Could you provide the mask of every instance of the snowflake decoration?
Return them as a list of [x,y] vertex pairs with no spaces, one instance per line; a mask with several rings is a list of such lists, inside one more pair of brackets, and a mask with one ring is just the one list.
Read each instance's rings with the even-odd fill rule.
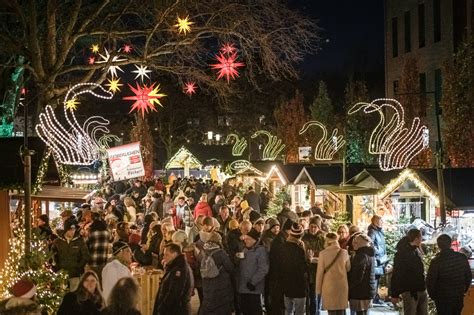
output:
[[77,110],[77,105],[79,105],[80,104],[78,100],[75,98],[71,98],[65,102],[65,106],[67,110],[68,109],[72,111]]
[[92,52],[93,53],[98,53],[99,51],[99,45],[97,44],[93,44],[90,49]]
[[190,26],[195,23],[189,20],[189,16],[185,17],[187,18],[182,19],[179,17],[177,17],[177,24],[173,25],[178,28],[178,32],[181,34],[182,33],[185,35],[192,30]]
[[117,91],[121,91],[120,88],[120,87],[124,85],[120,83],[120,79],[116,79],[112,78],[113,79],[108,79],[108,83],[104,85],[108,87],[108,91],[113,92],[111,93],[116,93]]
[[217,79],[221,79],[224,75],[229,83],[230,78],[234,79],[239,76],[238,69],[236,69],[245,65],[241,62],[236,62],[237,57],[237,53],[234,53],[227,57],[222,53],[221,53],[215,57],[219,63],[211,65],[212,69],[218,69],[218,75]]
[[149,79],[151,78],[147,75],[153,71],[147,69],[147,66],[140,65],[140,66],[135,65],[136,69],[136,70],[131,71],[134,73],[137,73],[135,80],[140,77],[141,81],[143,82],[144,77],[146,77]]
[[136,88],[129,84],[130,90],[136,95],[123,97],[124,100],[133,100],[135,101],[132,106],[129,113],[135,110],[141,113],[143,118],[146,111],[148,114],[149,110],[153,111],[157,111],[155,105],[156,104],[162,107],[162,105],[159,99],[166,96],[165,94],[159,93],[159,83],[155,88],[155,82],[150,86],[144,85],[140,87],[137,82]]
[[196,93],[197,87],[195,82],[186,82],[183,88],[183,92],[186,94],[191,96],[192,95]]
[[[117,77],[117,70],[118,70],[122,72],[124,71],[118,66],[110,65],[107,71],[111,74],[112,77]],[[102,59],[96,62],[97,63],[109,63],[110,55],[106,48],[105,50],[105,55],[99,54],[99,55]],[[113,58],[112,56],[112,63],[117,62],[124,61],[127,59],[122,59],[118,56],[114,56]]]
[[220,51],[221,53],[225,54],[229,54],[229,55],[234,53],[235,51],[236,53],[236,48],[233,43],[225,43],[221,46]]
[[124,44],[121,50],[126,53],[128,54],[131,53],[132,49],[132,46],[128,44]]
[[88,64],[91,65],[95,63],[95,57],[94,56],[90,56],[88,59]]

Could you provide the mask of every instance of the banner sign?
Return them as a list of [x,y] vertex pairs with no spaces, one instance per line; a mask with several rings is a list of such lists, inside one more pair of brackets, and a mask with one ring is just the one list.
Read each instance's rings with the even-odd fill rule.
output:
[[299,147],[298,150],[298,158],[300,162],[310,161],[311,154],[312,150],[312,147],[308,146],[309,147]]
[[108,159],[114,181],[117,181],[145,176],[145,172],[140,149],[140,142],[135,142],[124,145],[114,147],[107,149]]

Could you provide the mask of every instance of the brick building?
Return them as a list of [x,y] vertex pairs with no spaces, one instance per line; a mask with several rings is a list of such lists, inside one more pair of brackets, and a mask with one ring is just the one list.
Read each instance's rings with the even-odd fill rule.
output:
[[462,42],[466,35],[472,34],[473,29],[474,9],[473,0],[385,0],[385,96],[392,98],[397,98],[401,76],[405,60],[410,57],[416,59],[419,72],[420,92],[425,95],[428,102],[428,110],[425,119],[431,132],[431,144],[435,143],[436,134],[435,121],[435,104],[440,101],[442,93],[443,64],[455,51],[457,46]]

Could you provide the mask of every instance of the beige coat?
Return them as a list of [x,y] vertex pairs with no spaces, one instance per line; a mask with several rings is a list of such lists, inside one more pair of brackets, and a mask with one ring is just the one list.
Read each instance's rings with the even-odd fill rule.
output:
[[[350,269],[350,258],[347,251],[340,248],[337,242],[329,246],[320,252],[317,270],[316,281],[316,293],[322,295],[322,301],[324,309],[329,310],[345,310],[348,306],[348,286],[347,273]],[[329,266],[336,256],[339,250],[342,251],[337,259],[328,271],[324,275],[324,269]]]

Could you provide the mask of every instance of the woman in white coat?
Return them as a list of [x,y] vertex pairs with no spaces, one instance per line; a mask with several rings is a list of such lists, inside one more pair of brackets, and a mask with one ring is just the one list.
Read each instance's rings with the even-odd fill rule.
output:
[[341,249],[338,243],[338,236],[334,233],[327,233],[325,241],[325,249],[320,252],[319,256],[316,279],[316,292],[321,295],[323,308],[327,310],[329,315],[343,315],[348,305],[348,288],[347,273],[350,269],[350,258],[348,253],[345,249]]

